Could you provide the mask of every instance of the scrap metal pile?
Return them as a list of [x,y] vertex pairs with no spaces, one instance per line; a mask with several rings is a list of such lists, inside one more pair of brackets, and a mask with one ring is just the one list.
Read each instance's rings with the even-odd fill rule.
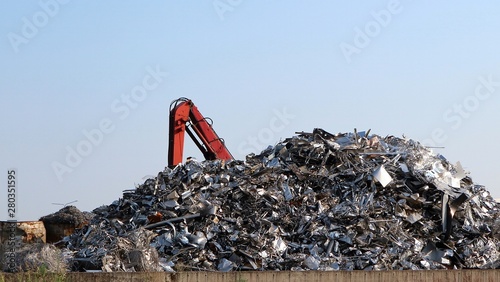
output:
[[168,168],[135,189],[124,191],[123,198],[93,211],[96,215],[88,225],[65,239],[74,270],[101,269],[105,271],[178,270],[351,270],[485,268],[500,268],[500,207],[483,186],[477,185],[465,174],[460,164],[454,165],[415,141],[392,136],[382,137],[362,132],[332,134],[316,128],[312,133],[301,133],[261,152],[248,155],[245,161],[189,161],[172,169]]
[[67,224],[75,226],[80,226],[88,222],[93,216],[93,215],[87,212],[82,212],[74,206],[65,206],[58,211],[54,213],[41,217],[39,220],[44,222],[46,224],[54,223],[55,224]]

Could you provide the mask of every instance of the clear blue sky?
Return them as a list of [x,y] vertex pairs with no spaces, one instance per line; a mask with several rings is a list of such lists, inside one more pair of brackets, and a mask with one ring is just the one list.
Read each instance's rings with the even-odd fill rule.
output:
[[[123,191],[143,182],[143,177],[156,174],[166,166],[168,110],[171,101],[182,96],[190,97],[205,115],[213,118],[215,131],[224,139],[235,157],[240,159],[299,131],[310,131],[317,126],[334,133],[371,129],[375,134],[405,136],[446,148],[434,150],[453,162],[460,161],[476,183],[485,185],[495,198],[500,198],[500,189],[497,178],[500,159],[499,141],[500,69],[500,5],[498,1],[455,2],[417,1],[251,1],[246,0],[166,1],[3,1],[0,5],[0,184],[0,202],[6,203],[7,169],[18,169],[18,220],[33,220],[61,208],[51,203],[66,203],[76,200],[76,206],[82,210],[91,210],[121,197]],[[189,145],[186,155],[203,158],[193,145]],[[0,210],[0,219],[7,219],[7,211]],[[80,151],[79,157],[69,156],[71,150]]]

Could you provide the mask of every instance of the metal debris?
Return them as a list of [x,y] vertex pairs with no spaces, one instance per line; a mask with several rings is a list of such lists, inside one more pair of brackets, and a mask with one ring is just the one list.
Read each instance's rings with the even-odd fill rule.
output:
[[[60,273],[65,273],[69,268],[67,261],[64,257],[62,251],[51,244],[47,244],[40,242],[35,243],[20,243],[20,246],[17,246],[15,260],[16,272],[38,272],[42,271]],[[3,267],[1,270],[6,271],[8,270],[6,263],[2,263]],[[2,256],[0,263],[5,258]]]
[[[148,269],[229,271],[234,270],[348,270],[498,268],[500,264],[499,221],[500,207],[484,187],[473,183],[459,164],[454,165],[415,141],[391,136],[383,137],[363,132],[332,134],[316,128],[312,133],[301,132],[256,155],[251,153],[245,160],[199,162],[191,160],[172,169],[168,168],[135,189],[124,191],[123,198],[93,211],[96,215],[88,225],[65,239],[67,250],[73,254],[74,269],[101,269],[105,271],[139,271]],[[139,259],[133,259],[132,251],[142,251]]]
[[58,211],[54,213],[41,217],[40,219],[45,227],[46,233],[46,243],[57,243],[64,237],[69,235],[73,233],[76,228],[81,228],[90,221],[93,216],[91,213],[86,212],[82,212],[74,206],[65,206]]
[[75,226],[81,226],[87,223],[91,219],[93,215],[87,212],[82,212],[74,206],[65,206],[58,211],[52,214],[41,217],[39,220],[44,222],[44,224],[52,223],[57,224],[69,224]]

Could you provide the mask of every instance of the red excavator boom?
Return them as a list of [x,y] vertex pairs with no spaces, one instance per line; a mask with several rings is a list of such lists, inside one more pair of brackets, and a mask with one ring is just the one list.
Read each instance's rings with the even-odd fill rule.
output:
[[[168,165],[171,167],[175,166],[183,161],[184,140],[185,132],[187,132],[207,160],[221,159],[226,160],[234,159],[226,147],[224,143],[223,139],[219,138],[209,122],[210,119],[204,117],[199,111],[192,101],[186,98],[180,98],[173,101],[170,106],[169,131]],[[194,134],[200,139],[198,140]]]

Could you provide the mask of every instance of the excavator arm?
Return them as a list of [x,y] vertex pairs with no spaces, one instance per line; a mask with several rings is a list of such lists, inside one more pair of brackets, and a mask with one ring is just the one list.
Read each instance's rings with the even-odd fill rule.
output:
[[169,129],[168,166],[171,167],[175,166],[183,161],[184,141],[186,131],[196,145],[204,155],[205,159],[210,160],[218,159],[229,160],[234,158],[226,147],[224,143],[223,139],[219,138],[209,122],[210,119],[204,117],[199,111],[192,101],[186,98],[180,98],[173,101],[170,106]]

